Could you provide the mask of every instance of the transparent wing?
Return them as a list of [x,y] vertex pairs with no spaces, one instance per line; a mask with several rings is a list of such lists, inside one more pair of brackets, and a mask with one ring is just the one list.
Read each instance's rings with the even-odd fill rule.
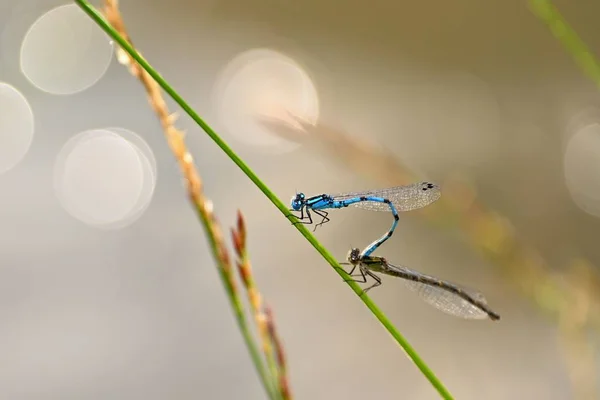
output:
[[[441,196],[441,192],[438,185],[428,182],[420,182],[412,184],[383,189],[369,191],[348,193],[332,195],[335,200],[343,200],[363,196],[371,196],[384,198],[390,200],[398,211],[409,211],[422,208],[438,200]],[[384,203],[367,201],[352,204],[352,206],[373,211],[390,211],[389,206]]]
[[484,319],[489,318],[493,320],[499,319],[498,315],[487,307],[487,302],[485,298],[481,293],[471,289],[465,288],[455,284],[441,281],[437,278],[429,276],[405,267],[398,266],[387,264],[388,274],[401,277],[407,286],[414,291],[426,302],[436,308],[448,314],[458,317],[469,319]]

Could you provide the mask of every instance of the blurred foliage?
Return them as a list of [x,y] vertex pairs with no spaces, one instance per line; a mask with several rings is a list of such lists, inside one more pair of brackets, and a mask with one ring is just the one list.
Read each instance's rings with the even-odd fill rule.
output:
[[[566,297],[565,301],[558,304],[561,308],[558,314],[562,348],[564,349],[564,356],[569,366],[569,372],[576,398],[587,399],[600,398],[600,390],[597,383],[598,375],[596,358],[598,353],[598,321],[600,309],[598,301],[600,286],[597,269],[585,260],[581,259],[573,261],[561,275],[564,279],[563,289]],[[600,88],[600,66],[592,52],[575,31],[566,21],[558,10],[549,0],[530,0],[530,6],[535,15],[548,25],[549,29],[586,75]],[[559,296],[552,294],[551,299]]]
[[[600,330],[600,275],[596,267],[585,259],[574,259],[561,270],[554,269],[537,250],[522,240],[508,218],[479,201],[475,187],[466,177],[452,176],[441,183],[443,194],[436,207],[428,207],[414,212],[439,229],[451,232],[460,231],[472,247],[484,257],[523,295],[531,300],[539,310],[556,322],[561,332],[560,339],[569,368],[570,374],[577,397],[583,399],[598,398],[595,383],[596,370],[594,356],[597,345],[596,336]],[[302,143],[326,154],[328,159],[335,160],[359,174],[379,183],[382,187],[406,184],[420,180],[409,168],[391,154],[364,139],[358,140],[340,130],[322,123],[313,125],[296,116],[288,114],[282,118],[261,116],[257,119],[268,129],[283,138]]]

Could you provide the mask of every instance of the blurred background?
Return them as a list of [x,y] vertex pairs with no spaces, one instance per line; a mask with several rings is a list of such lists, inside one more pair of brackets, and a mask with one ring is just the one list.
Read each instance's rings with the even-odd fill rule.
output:
[[[442,199],[423,210],[402,214],[396,234],[375,253],[402,265],[482,291],[501,321],[462,321],[434,310],[391,277],[370,294],[457,399],[599,399],[600,270],[600,98],[593,82],[586,78],[543,23],[520,1],[475,2],[227,0],[122,0],[120,6],[129,32],[140,52],[286,203],[298,190],[310,195],[371,189],[430,179],[442,186]],[[0,373],[0,399],[261,399],[265,396],[234,321],[203,232],[187,200],[181,177],[141,85],[115,60],[113,43],[75,4],[55,0],[0,1]],[[188,117],[179,119],[218,217],[227,232],[240,208],[248,222],[250,254],[258,285],[272,308],[287,352],[292,391],[297,399],[437,399],[437,393],[381,326],[311,246]],[[390,215],[357,209],[330,212],[331,222],[316,231],[317,238],[341,261],[351,246],[362,248],[389,229]],[[597,4],[560,1],[555,3],[593,51],[600,47]],[[281,112],[289,111],[309,122],[303,128]],[[261,124],[255,115],[268,116],[279,123]]]

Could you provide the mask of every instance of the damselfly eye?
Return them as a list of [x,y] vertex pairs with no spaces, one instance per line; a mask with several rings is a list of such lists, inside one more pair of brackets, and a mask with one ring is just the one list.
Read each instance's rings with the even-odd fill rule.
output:
[[424,182],[422,185],[422,189],[423,191],[427,191],[434,188],[434,185],[432,183]]

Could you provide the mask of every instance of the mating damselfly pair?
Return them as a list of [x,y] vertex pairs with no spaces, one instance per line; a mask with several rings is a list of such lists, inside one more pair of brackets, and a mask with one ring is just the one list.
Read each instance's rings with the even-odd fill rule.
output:
[[374,272],[402,278],[408,287],[416,292],[429,304],[450,315],[470,319],[484,319],[499,320],[500,316],[488,307],[485,297],[479,292],[400,266],[391,264],[383,257],[370,256],[373,252],[392,236],[399,220],[398,211],[404,212],[423,208],[438,200],[442,196],[438,185],[428,182],[421,182],[412,184],[377,190],[333,195],[323,194],[307,198],[303,193],[298,193],[291,200],[291,211],[301,212],[296,223],[313,224],[312,213],[322,218],[315,226],[313,230],[329,221],[327,209],[337,209],[352,206],[375,211],[391,211],[393,218],[392,226],[384,235],[367,246],[363,251],[355,248],[351,249],[348,255],[346,265],[353,265],[349,276],[356,277],[353,273],[358,267],[361,279],[351,279],[357,282],[366,283],[369,276],[376,282],[364,290],[365,292],[381,284],[381,279]]

